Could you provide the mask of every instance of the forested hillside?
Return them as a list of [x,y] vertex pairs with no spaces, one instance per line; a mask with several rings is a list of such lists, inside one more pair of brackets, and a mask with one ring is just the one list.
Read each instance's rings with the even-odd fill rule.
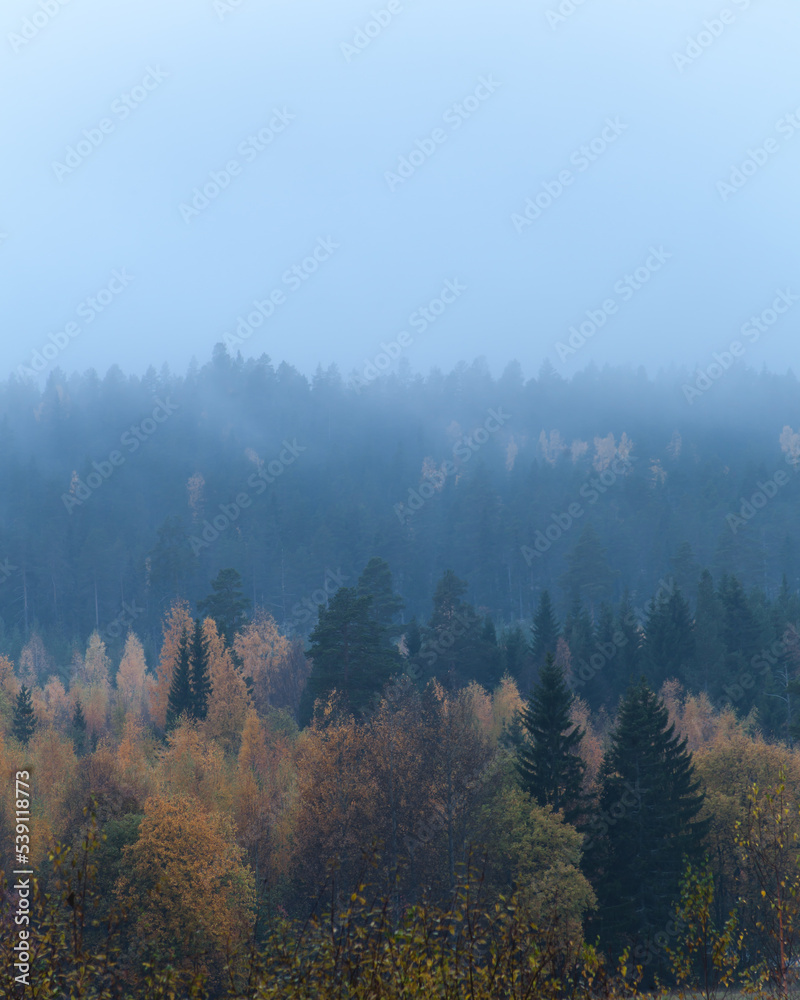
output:
[[[800,878],[792,846],[800,835],[800,717],[800,602],[796,526],[800,388],[793,378],[738,371],[696,399],[682,376],[589,370],[566,383],[547,366],[527,383],[514,363],[495,381],[480,362],[423,378],[406,371],[366,383],[320,371],[311,384],[289,367],[231,358],[219,347],[210,363],[181,377],[150,371],[142,378],[51,375],[43,392],[13,379],[2,388],[0,767],[16,797],[0,800],[0,862],[5,873],[30,864],[31,884],[5,881],[0,899],[0,989],[20,962],[55,997],[292,997],[621,997],[659,985],[786,994],[800,940]],[[13,915],[28,917],[26,936],[11,934]]]
[[[151,664],[158,655],[161,617],[174,597],[199,600],[220,568],[237,567],[252,605],[266,608],[285,632],[308,635],[320,603],[340,585],[352,586],[371,556],[387,560],[405,607],[403,620],[428,618],[437,581],[448,568],[468,583],[470,602],[500,627],[532,616],[543,590],[548,588],[563,619],[577,593],[596,619],[600,601],[620,602],[625,591],[641,606],[671,574],[693,607],[701,568],[708,568],[718,585],[726,573],[774,598],[785,574],[793,591],[800,577],[796,495],[791,459],[798,450],[800,388],[794,378],[733,369],[700,393],[686,373],[670,372],[651,380],[642,372],[588,369],[565,382],[547,366],[527,382],[514,362],[495,379],[480,361],[422,378],[401,366],[398,373],[368,381],[321,369],[310,383],[288,365],[230,358],[221,345],[210,362],[181,376],[151,370],[144,376],[51,373],[42,391],[13,377],[0,388],[0,619],[0,649],[15,659],[34,631],[58,660],[65,662],[96,628],[117,654],[133,621]],[[579,546],[587,528],[598,538],[589,556]],[[759,504],[759,482],[773,495],[762,509],[742,502]]]

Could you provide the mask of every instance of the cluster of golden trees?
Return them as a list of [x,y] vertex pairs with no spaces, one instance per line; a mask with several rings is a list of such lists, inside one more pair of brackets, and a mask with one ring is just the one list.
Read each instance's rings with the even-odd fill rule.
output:
[[[154,953],[169,963],[207,976],[224,966],[227,955],[279,927],[283,919],[302,921],[315,913],[346,914],[366,885],[386,902],[385,919],[395,929],[432,898],[453,899],[466,864],[480,869],[481,907],[500,906],[513,891],[518,919],[544,929],[563,956],[575,958],[583,946],[583,928],[596,900],[581,869],[582,835],[560,816],[531,802],[516,780],[511,730],[522,703],[515,683],[507,676],[493,692],[474,685],[450,692],[435,683],[420,691],[407,677],[396,682],[361,721],[354,721],[334,696],[301,732],[293,719],[308,669],[305,658],[266,615],[256,615],[227,647],[211,618],[203,623],[212,686],[206,718],[166,727],[167,698],[189,609],[176,602],[165,619],[163,650],[155,674],[148,673],[138,638],[131,633],[115,673],[97,634],[74,664],[69,691],[58,678],[39,676],[32,651],[15,671],[7,660],[0,661],[4,734],[0,736],[0,772],[6,779],[22,766],[32,773],[32,858],[43,887],[53,890],[62,868],[57,842],[70,846],[75,858],[87,836],[87,815],[96,816],[97,920],[117,921],[129,967],[144,968]],[[713,707],[705,696],[687,696],[674,681],[661,690],[672,720],[687,740],[706,793],[704,811],[711,819],[708,853],[714,886],[712,917],[720,927],[735,906],[754,927],[765,917],[765,885],[756,864],[742,862],[742,834],[765,803],[752,788],[769,789],[783,773],[787,817],[781,837],[796,837],[800,779],[800,752],[762,740],[752,720]],[[572,718],[587,731],[581,745],[587,793],[593,792],[612,718],[590,716],[585,704],[576,702]],[[9,708],[22,683],[30,683],[38,726],[26,748],[11,736]],[[0,804],[0,862],[7,873],[13,869],[13,819],[10,795]],[[83,705],[87,740],[82,747],[74,729],[75,705]],[[778,836],[763,824],[756,847]],[[796,864],[791,844],[777,867]],[[12,897],[5,891],[1,919],[6,919]]]

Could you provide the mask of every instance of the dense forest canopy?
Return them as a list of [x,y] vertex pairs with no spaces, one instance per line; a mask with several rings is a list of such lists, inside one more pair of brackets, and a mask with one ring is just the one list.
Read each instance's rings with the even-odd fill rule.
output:
[[[676,370],[649,379],[643,371],[589,368],[566,382],[546,362],[536,378],[526,379],[516,362],[494,379],[481,360],[422,377],[401,364],[396,372],[370,381],[320,369],[311,382],[288,365],[233,357],[219,344],[211,361],[180,376],[150,368],[141,379],[112,368],[106,375],[50,373],[43,388],[13,376],[0,387],[0,619],[0,649],[15,658],[34,629],[61,659],[97,629],[119,651],[133,621],[152,663],[158,652],[161,618],[173,597],[201,600],[220,568],[237,567],[253,606],[265,607],[286,632],[309,635],[319,607],[339,586],[351,585],[375,554],[388,562],[408,617],[427,618],[437,581],[448,568],[468,582],[470,602],[500,625],[531,618],[545,588],[564,617],[577,588],[594,615],[599,601],[618,602],[626,590],[640,607],[672,573],[693,606],[701,567],[710,569],[716,582],[727,572],[775,597],[784,575],[796,590],[800,569],[793,466],[800,387],[793,375],[777,376],[734,368],[696,397],[686,391],[697,379]],[[591,568],[574,559],[587,524],[599,540]],[[759,483],[773,494],[763,508],[744,505],[760,502]]]
[[[287,365],[231,357],[220,345],[209,363],[185,374],[50,376],[43,390],[13,377],[1,389],[0,771],[34,776],[15,798],[23,823],[0,801],[0,866],[29,862],[34,872],[32,970],[57,969],[62,996],[71,982],[139,983],[151,957],[166,975],[204,984],[208,996],[238,995],[254,978],[288,996],[286,975],[337,980],[348,962],[367,997],[385,996],[362,978],[364,949],[386,990],[401,986],[395,962],[423,963],[468,929],[476,957],[492,936],[513,978],[548,977],[553,996],[627,995],[635,987],[696,981],[698,940],[713,953],[716,983],[769,978],[783,996],[800,938],[800,877],[786,847],[799,836],[800,563],[795,541],[800,434],[794,427],[800,391],[794,377],[735,371],[696,399],[684,375],[589,369],[567,383],[547,364],[528,382],[514,362],[495,380],[481,361],[423,378],[406,369],[366,382],[321,369],[310,383]],[[453,964],[455,977],[485,979],[484,996],[498,996],[493,962],[465,960]],[[25,886],[1,887],[0,930],[24,897]]]

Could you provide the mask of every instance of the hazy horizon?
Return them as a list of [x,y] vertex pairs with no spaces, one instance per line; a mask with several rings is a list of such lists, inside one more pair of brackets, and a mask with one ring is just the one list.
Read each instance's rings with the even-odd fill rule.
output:
[[374,362],[386,347],[420,372],[484,355],[495,374],[513,357],[532,376],[546,356],[565,377],[591,363],[705,369],[738,340],[742,364],[781,372],[796,365],[798,230],[800,202],[795,182],[800,154],[800,102],[792,28],[800,26],[800,10],[789,4],[659,2],[652,6],[546,0],[497,6],[352,2],[329,7],[252,0],[102,5],[96,1],[14,0],[5,7],[1,80],[10,95],[1,120],[16,153],[1,166],[6,197],[0,211],[0,258],[6,278],[0,296],[5,321],[3,378],[43,354],[46,368],[141,371],[165,362],[179,372],[227,338],[232,353],[285,360],[307,375],[334,362],[345,376]]

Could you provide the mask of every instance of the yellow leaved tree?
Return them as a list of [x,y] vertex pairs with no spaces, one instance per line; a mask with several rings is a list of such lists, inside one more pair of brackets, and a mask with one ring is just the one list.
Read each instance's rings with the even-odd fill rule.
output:
[[236,844],[234,826],[229,816],[202,808],[198,801],[185,795],[160,796],[147,799],[137,841],[125,847],[115,894],[120,903],[127,908],[138,939],[145,947],[168,955],[182,966],[211,970],[218,968],[228,949],[240,946],[247,938],[253,923],[254,875],[243,862],[243,850]]
[[203,623],[203,631],[208,660],[209,677],[211,688],[204,728],[207,738],[218,741],[226,751],[237,752],[250,702],[250,698],[242,671],[234,664],[233,659],[213,619],[207,617]]

